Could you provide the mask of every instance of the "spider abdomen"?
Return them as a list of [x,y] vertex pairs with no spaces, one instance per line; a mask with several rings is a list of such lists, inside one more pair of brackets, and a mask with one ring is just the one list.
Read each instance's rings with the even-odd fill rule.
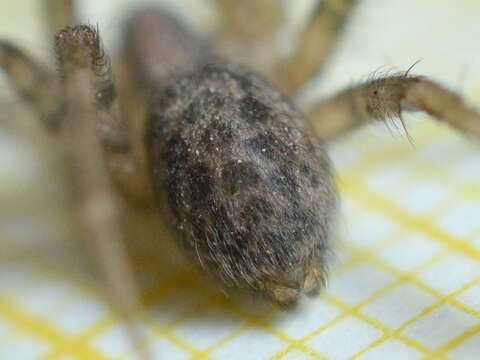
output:
[[178,78],[153,97],[153,106],[148,126],[147,145],[155,192],[177,231],[182,245],[196,257],[203,267],[227,286],[252,289],[281,304],[293,302],[303,293],[310,293],[318,289],[324,279],[325,255],[336,206],[336,194],[333,184],[329,160],[320,143],[307,129],[301,116],[281,95],[257,75],[235,66],[210,64],[201,67],[198,71]]

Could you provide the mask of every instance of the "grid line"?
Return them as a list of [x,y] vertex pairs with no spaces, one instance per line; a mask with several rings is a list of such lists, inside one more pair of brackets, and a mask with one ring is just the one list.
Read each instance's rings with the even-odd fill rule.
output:
[[[387,292],[404,281],[413,277],[415,273],[419,272],[425,267],[429,266],[431,262],[427,262],[411,271],[401,274],[396,273],[396,279],[389,283],[389,284],[378,290],[354,306],[350,307],[344,304],[342,301],[328,293],[325,296],[327,301],[342,309],[344,312],[334,319],[300,340],[301,343],[304,343],[320,333],[324,330],[350,315],[352,315],[364,321],[367,318],[357,310],[371,302],[381,295]],[[420,345],[411,340],[407,340],[402,336],[397,336],[397,339],[424,352],[427,351]],[[377,329],[385,333],[390,331],[388,328],[369,318],[366,322],[373,326]],[[270,360],[279,360],[294,349],[290,347],[283,352],[272,358]],[[370,254],[358,251],[357,254],[359,259],[366,258],[370,258]],[[438,259],[432,260],[437,261]]]
[[[432,352],[419,343],[401,334],[406,327],[445,303],[449,303],[461,311],[473,315],[478,319],[480,316],[477,311],[468,307],[454,299],[456,295],[479,282],[480,278],[475,279],[447,296],[442,294],[417,280],[415,274],[447,256],[449,250],[453,249],[477,261],[480,259],[480,252],[467,243],[470,237],[458,239],[434,226],[427,220],[432,214],[421,217],[413,217],[395,205],[393,201],[366,189],[358,179],[363,177],[358,175],[342,176],[341,191],[360,206],[387,216],[406,227],[377,243],[365,250],[349,244],[345,248],[349,255],[349,261],[341,265],[333,271],[333,282],[336,276],[362,262],[367,262],[394,276],[394,280],[354,306],[345,305],[340,299],[328,294],[324,295],[325,300],[343,311],[340,315],[300,340],[296,340],[269,325],[270,314],[260,319],[254,319],[230,302],[218,297],[208,297],[205,293],[202,302],[204,308],[215,303],[224,306],[232,313],[247,321],[240,328],[203,350],[197,349],[171,333],[173,328],[179,324],[190,320],[195,313],[191,312],[167,326],[152,325],[156,335],[163,337],[191,354],[193,359],[209,359],[208,355],[216,349],[231,341],[243,332],[252,327],[257,326],[288,344],[286,349],[271,357],[276,360],[281,359],[293,350],[298,350],[316,359],[327,359],[304,344],[307,341],[339,321],[351,315],[381,331],[383,335],[349,358],[353,360],[389,339],[394,338],[424,354],[424,359],[443,359],[446,353],[479,332],[480,325],[475,325],[469,328],[460,335]],[[397,329],[393,330],[361,312],[360,308],[404,282],[410,283],[438,299],[436,303],[426,308],[418,315],[410,319]],[[426,234],[445,246],[444,250],[431,257],[410,271],[404,272],[398,270],[378,258],[377,253],[389,246],[398,242],[406,235],[408,230]],[[108,315],[94,324],[83,333],[67,341],[63,339],[50,341],[54,348],[44,359],[52,360],[63,354],[75,354],[82,357],[88,349],[90,339],[116,323],[117,319],[114,315]],[[143,302],[150,307],[180,286],[192,286],[191,269],[178,276],[173,276],[151,287]],[[120,359],[136,351],[137,347],[118,357]],[[89,290],[83,281],[79,281],[80,288]],[[109,359],[103,355],[94,354],[95,358]],[[383,166],[379,161],[378,166]],[[148,342],[155,340],[151,338]]]
[[50,344],[54,345],[58,348],[64,348],[69,350],[67,352],[79,357],[79,359],[91,359],[108,360],[108,358],[86,345],[80,349],[69,346],[73,344],[73,338],[67,336],[53,328],[47,322],[36,319],[32,316],[24,312],[12,303],[4,298],[0,298],[0,316],[19,329],[28,333],[30,333]]
[[[250,327],[257,326],[263,330],[276,337],[286,343],[289,344],[289,348],[295,349],[308,355],[315,359],[320,360],[324,360],[325,358],[313,350],[305,346],[298,341],[292,338],[283,332],[269,325],[267,320],[272,317],[279,311],[275,310],[263,317],[255,319],[249,314],[241,309],[232,302],[227,302],[222,298],[218,298],[218,301],[231,311],[234,314],[238,315],[247,321],[248,327],[243,328],[242,332]],[[233,337],[228,339],[228,341],[232,341]],[[238,336],[241,332],[238,332],[237,335]]]
[[464,332],[460,335],[439,348],[438,350],[433,351],[422,358],[422,360],[434,360],[440,357],[445,357],[446,353],[450,350],[457,346],[476,334],[480,333],[480,324],[476,324]]
[[472,259],[480,262],[480,251],[467,243],[469,238],[462,239],[461,243],[457,241],[455,237],[450,235],[433,225],[429,219],[422,216],[411,216],[400,208],[391,200],[375,193],[358,184],[358,182],[343,180],[341,191],[348,196],[360,202],[364,208],[375,211],[387,216],[412,229],[427,235],[434,239]]
[[394,337],[398,340],[419,351],[424,353],[428,353],[428,349],[419,343],[405,336],[394,330],[389,329],[388,327],[375,320],[359,311],[359,309],[354,306],[349,306],[341,301],[333,297],[327,295],[326,298],[330,303],[334,304],[339,307],[343,308],[345,311],[370,325],[386,334],[391,337]]
[[[438,301],[422,310],[423,311],[411,318],[389,334],[386,334],[375,342],[375,346],[387,340],[392,337],[397,337],[395,336],[407,327],[422,317],[438,308],[443,304],[448,303],[455,307],[459,310],[474,316],[480,319],[480,313],[473,309],[471,309],[455,300],[454,297],[474,285],[480,282],[480,278],[477,278],[469,282],[450,294],[446,296],[432,289],[415,279],[414,275],[435,262],[439,260],[447,254],[447,252],[437,255],[437,258],[433,259],[433,258],[427,263],[423,264],[411,273],[405,273],[404,280],[408,280],[409,283],[414,285],[438,299]],[[366,256],[369,256],[371,262],[385,270],[394,272],[399,276],[397,271],[374,257],[375,255],[366,253]],[[354,359],[370,349],[370,345],[350,359]],[[426,349],[425,352],[429,352]],[[441,353],[436,355],[442,355]]]
[[[116,324],[118,318],[115,314],[111,313],[98,320],[88,328],[81,333],[77,335],[71,345],[72,348],[82,348],[88,345],[88,343],[92,338]],[[184,271],[171,277],[162,284],[165,285],[152,288],[146,293],[143,302],[146,305],[155,301],[155,299],[163,295],[167,295],[170,291],[174,290],[180,286],[191,284],[191,277],[187,271]],[[66,353],[66,349],[62,347],[60,348],[55,348],[49,353],[41,360],[53,360]],[[192,349],[189,345],[184,343],[176,337],[169,333],[169,339],[180,347],[190,352],[196,353],[197,349]],[[169,332],[164,328],[159,332],[165,335]],[[90,290],[87,286],[81,286]],[[188,320],[188,317],[183,320]],[[176,321],[181,322],[181,320]]]

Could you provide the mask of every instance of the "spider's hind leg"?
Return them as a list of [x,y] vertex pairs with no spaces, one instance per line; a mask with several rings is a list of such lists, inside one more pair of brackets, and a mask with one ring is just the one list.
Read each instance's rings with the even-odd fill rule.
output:
[[12,85],[20,96],[31,106],[38,115],[45,128],[50,132],[56,132],[61,125],[64,110],[60,88],[57,78],[55,74],[36,62],[17,47],[5,41],[0,41],[0,66],[7,74]]
[[279,78],[280,89],[291,95],[303,85],[322,68],[339,35],[358,0],[323,0],[317,4],[309,21],[302,33],[298,44],[284,64],[280,65],[277,69],[275,78]]
[[[23,51],[9,42],[0,40],[0,66],[7,74],[12,85],[22,98],[33,107],[47,131],[54,133],[59,130],[65,111],[62,94],[62,90],[55,72],[43,66],[29,56]],[[43,4],[47,19],[48,27],[52,36],[67,25],[72,25],[75,16],[73,8],[74,4],[74,0],[44,0]]]
[[467,105],[459,95],[422,76],[411,76],[406,73],[374,79],[365,83],[345,90],[313,106],[307,113],[309,119],[318,136],[324,139],[331,139],[363,124],[373,121],[384,121],[390,118],[398,119],[406,130],[402,115],[402,111],[422,111],[460,131],[465,134],[480,139],[480,113]]
[[60,30],[68,26],[73,26],[78,20],[76,14],[74,10],[75,4],[75,0],[44,0],[44,5],[43,7],[47,21],[47,23],[49,30],[49,35],[53,36],[55,34]]
[[251,40],[259,37],[264,38],[275,32],[282,23],[283,17],[283,6],[280,0],[265,0],[261,1],[253,0],[245,0],[241,1],[231,0],[215,0],[226,27],[227,31],[238,37],[242,37]]
[[276,62],[278,53],[274,36],[279,28],[284,23],[284,6],[283,1],[277,0],[244,0],[240,1],[234,0],[215,0],[223,25],[216,37],[215,45],[220,53],[238,62],[247,64],[253,69],[269,76],[271,75],[271,71],[272,65]]

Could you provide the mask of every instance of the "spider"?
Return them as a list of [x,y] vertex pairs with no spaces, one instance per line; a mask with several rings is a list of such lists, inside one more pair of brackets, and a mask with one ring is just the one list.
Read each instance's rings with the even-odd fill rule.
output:
[[[51,15],[50,28],[56,35],[54,44],[58,71],[54,72],[44,68],[14,45],[0,41],[0,65],[9,76],[12,86],[36,112],[48,135],[65,156],[67,171],[73,190],[76,213],[100,266],[114,304],[126,314],[136,311],[136,288],[121,243],[123,237],[132,242],[146,234],[155,237],[160,221],[168,221],[183,251],[225,290],[240,289],[283,306],[294,304],[303,296],[317,294],[326,279],[326,256],[334,227],[338,201],[330,162],[323,143],[366,123],[394,118],[404,125],[402,112],[422,111],[468,135],[480,136],[480,115],[466,105],[459,96],[425,77],[412,75],[410,71],[378,77],[340,92],[300,111],[292,102],[295,93],[321,69],[344,24],[357,2],[353,0],[324,0],[316,6],[299,42],[287,60],[279,62],[272,58],[265,43],[274,33],[281,21],[282,8],[276,0],[254,1],[215,0],[227,26],[213,44],[190,32],[169,14],[157,9],[140,10],[127,21],[122,61],[115,80],[111,64],[96,27],[76,24],[72,1],[45,0]],[[256,19],[252,27],[244,27],[245,19]],[[235,63],[250,60],[250,68]],[[264,19],[255,14],[271,14]]]

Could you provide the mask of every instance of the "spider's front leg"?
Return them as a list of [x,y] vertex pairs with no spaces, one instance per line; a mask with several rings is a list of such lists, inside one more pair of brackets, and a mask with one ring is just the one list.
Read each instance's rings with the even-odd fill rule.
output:
[[105,54],[97,31],[87,26],[80,26],[60,31],[55,46],[60,72],[60,77],[49,71],[9,43],[0,42],[0,66],[6,71],[12,85],[38,115],[44,128],[61,151],[66,155],[66,164],[74,186],[76,207],[87,239],[99,264],[113,304],[129,321],[131,336],[137,341],[140,336],[133,324],[133,315],[138,312],[137,290],[121,242],[122,238],[119,209],[119,199],[110,179],[115,178],[118,186],[128,192],[136,186],[136,179],[147,179],[140,175],[136,177],[132,175],[136,168],[136,163],[130,147],[127,127],[121,118],[109,59]]
[[110,160],[108,154],[122,153],[128,150],[127,130],[122,127],[109,60],[102,49],[98,33],[91,27],[83,25],[64,29],[57,35],[55,47],[65,98],[66,110],[63,133],[68,162],[75,193],[75,202],[79,218],[83,226],[85,237],[88,241],[99,264],[112,302],[130,323],[130,334],[135,341],[140,341],[140,334],[134,324],[134,317],[138,312],[138,294],[126,255],[121,244],[122,236],[119,205],[120,201],[114,189],[106,165]]
[[375,79],[355,87],[349,88],[313,106],[307,114],[318,136],[324,139],[333,138],[365,123],[378,120],[383,121],[393,118],[399,119],[406,130],[402,115],[402,111],[423,111],[440,121],[445,122],[466,135],[471,135],[480,139],[480,114],[472,108],[466,105],[459,95],[422,76],[411,76],[406,73]]
[[[144,344],[145,339],[136,324],[135,319],[139,312],[139,294],[122,241],[126,236],[126,227],[124,221],[130,221],[128,210],[127,203],[121,203],[120,194],[124,200],[133,200],[129,195],[139,195],[131,192],[135,187],[129,186],[139,178],[141,183],[147,183],[146,169],[136,170],[142,166],[137,162],[136,154],[132,151],[129,128],[122,118],[118,101],[109,58],[104,52],[98,32],[90,26],[80,25],[60,31],[57,36],[55,46],[67,111],[63,131],[73,186],[75,191],[76,209],[84,231],[85,238],[92,249],[104,279],[110,299],[119,312],[127,321],[127,329],[134,344]],[[152,358],[149,349],[143,348],[141,354],[143,360]],[[149,183],[139,188],[147,194],[150,190]],[[124,181],[116,181],[118,176],[125,176]],[[138,205],[141,203],[128,201],[128,205]],[[120,186],[113,187],[114,181]],[[129,183],[129,176],[134,179]]]

